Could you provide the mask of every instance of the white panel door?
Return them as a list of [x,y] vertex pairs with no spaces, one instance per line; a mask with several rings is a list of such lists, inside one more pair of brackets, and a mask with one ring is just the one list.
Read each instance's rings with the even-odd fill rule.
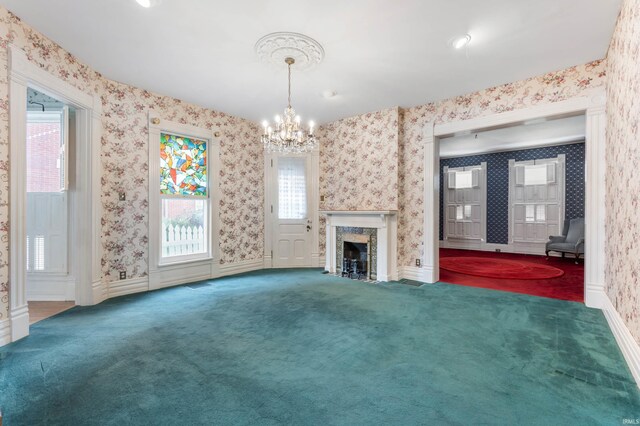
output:
[[312,222],[311,218],[310,187],[311,155],[300,155],[298,156],[282,156],[274,158],[273,166],[275,187],[275,202],[273,206],[274,230],[273,253],[273,267],[311,267]]
[[485,237],[486,185],[486,162],[479,165],[457,168],[444,167],[444,172],[447,177],[447,184],[444,193],[443,207],[446,214],[444,215],[445,223],[443,227],[444,239],[483,241]]
[[558,235],[561,229],[562,219],[564,208],[564,174],[565,156],[561,154],[556,158],[516,162],[511,159],[510,164],[510,220],[511,232],[510,241],[514,243],[529,243],[542,244],[547,242],[549,235]]

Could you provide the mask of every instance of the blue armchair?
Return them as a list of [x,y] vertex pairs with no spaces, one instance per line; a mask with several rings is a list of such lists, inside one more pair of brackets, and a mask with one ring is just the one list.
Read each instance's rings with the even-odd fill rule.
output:
[[584,218],[576,218],[569,221],[565,220],[563,232],[563,236],[550,236],[549,240],[546,244],[545,251],[547,259],[550,251],[561,252],[564,259],[566,253],[572,253],[575,257],[575,262],[577,265],[580,255],[584,255],[584,247],[585,227]]

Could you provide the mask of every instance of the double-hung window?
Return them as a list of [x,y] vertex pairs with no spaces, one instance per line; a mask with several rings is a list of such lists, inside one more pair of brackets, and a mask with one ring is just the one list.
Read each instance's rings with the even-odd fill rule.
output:
[[160,263],[210,257],[210,190],[209,186],[210,172],[208,164],[208,140],[167,132],[160,132],[159,168],[160,222]]

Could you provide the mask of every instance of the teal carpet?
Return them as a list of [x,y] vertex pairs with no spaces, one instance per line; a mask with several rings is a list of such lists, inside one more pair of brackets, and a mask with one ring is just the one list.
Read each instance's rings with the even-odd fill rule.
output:
[[78,307],[32,326],[31,336],[0,349],[0,408],[4,415],[4,426],[31,425],[139,424],[144,425],[248,424],[343,425],[533,424],[548,425],[620,424],[640,417],[640,395],[601,312],[575,303],[454,285],[440,284],[417,287],[397,283],[369,284],[321,274],[318,269],[261,271],[148,293],[115,298],[93,307]]

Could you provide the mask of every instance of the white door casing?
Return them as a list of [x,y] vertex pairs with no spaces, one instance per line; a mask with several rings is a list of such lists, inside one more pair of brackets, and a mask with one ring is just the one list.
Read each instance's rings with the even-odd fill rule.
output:
[[507,112],[497,113],[466,120],[441,124],[427,123],[424,128],[423,136],[425,145],[424,166],[424,197],[425,201],[424,218],[424,258],[422,279],[427,282],[437,282],[439,278],[439,240],[439,220],[438,216],[440,179],[439,172],[439,139],[460,132],[474,132],[484,129],[516,124],[529,120],[571,115],[586,114],[586,152],[585,167],[586,171],[585,210],[585,252],[589,253],[590,261],[585,264],[585,304],[590,307],[605,307],[607,298],[604,291],[605,239],[605,188],[604,184],[605,168],[606,93],[604,88],[597,88],[584,95],[544,105],[538,105]]
[[100,242],[101,225],[100,180],[101,173],[100,146],[102,127],[101,119],[102,107],[100,97],[87,94],[49,73],[28,59],[26,53],[13,45],[9,45],[9,101],[10,183],[10,254],[9,263],[10,285],[9,305],[10,339],[14,341],[29,335],[29,318],[26,294],[26,158],[25,140],[26,136],[27,87],[31,87],[76,109],[75,185],[74,204],[79,214],[71,221],[69,246],[73,248],[73,274],[77,281],[75,296],[76,303],[83,305],[99,303],[106,296],[106,289],[101,280],[101,268],[102,248]]
[[[319,157],[317,147],[312,153],[280,155],[276,153],[265,153],[265,247],[263,264],[265,268],[304,267],[318,267],[323,265],[323,260],[319,255],[319,235],[318,231],[319,223],[318,207],[319,189]],[[286,218],[286,208],[284,212],[284,218],[280,218],[281,214],[279,195],[279,168],[288,164],[292,166],[304,164],[306,189],[306,213],[305,217]]]
[[310,216],[310,185],[311,157],[307,155],[289,155],[285,156],[275,156],[272,171],[276,185],[276,193],[274,198],[272,218],[274,231],[273,240],[273,266],[277,268],[286,267],[306,267],[311,266],[311,249],[313,222]]

